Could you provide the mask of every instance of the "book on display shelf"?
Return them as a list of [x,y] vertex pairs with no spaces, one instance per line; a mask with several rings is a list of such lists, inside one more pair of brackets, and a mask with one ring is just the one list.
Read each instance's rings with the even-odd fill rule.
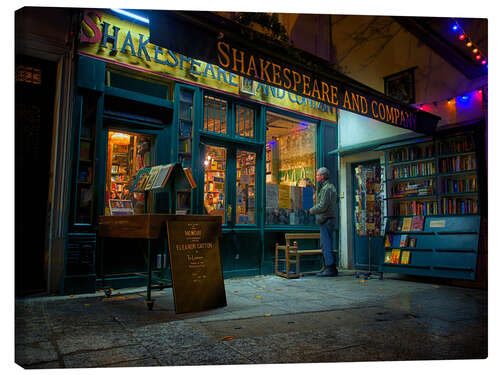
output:
[[395,264],[399,264],[401,251],[400,249],[393,249],[391,255],[391,263]]
[[385,242],[384,246],[387,247],[392,247],[393,237],[393,235],[391,234],[386,234],[385,238]]
[[411,230],[412,218],[410,217],[405,217],[403,220],[402,230],[403,232],[407,232]]
[[408,235],[404,234],[405,235],[401,235],[400,240],[399,246],[402,247],[407,247],[408,243]]
[[392,251],[386,251],[385,254],[384,263],[392,263]]
[[401,264],[409,264],[410,262],[410,251],[403,251],[401,257]]
[[414,216],[412,219],[411,226],[411,231],[423,231],[424,227],[425,216],[419,215],[418,216]]
[[172,164],[167,164],[169,165],[164,165],[158,166],[157,170],[158,170],[156,177],[152,184],[151,189],[160,189],[165,187],[174,165]]

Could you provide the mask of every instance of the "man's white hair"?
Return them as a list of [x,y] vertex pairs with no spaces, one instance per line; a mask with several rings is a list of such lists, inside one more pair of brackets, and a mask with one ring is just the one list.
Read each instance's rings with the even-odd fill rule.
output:
[[325,179],[329,179],[330,175],[330,174],[329,170],[325,167],[322,167],[318,169],[318,173],[319,173],[323,176],[324,176]]

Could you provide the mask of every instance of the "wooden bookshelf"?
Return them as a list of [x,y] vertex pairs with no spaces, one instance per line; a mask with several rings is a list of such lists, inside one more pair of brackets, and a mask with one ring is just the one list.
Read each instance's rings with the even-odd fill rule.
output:
[[[477,146],[473,134],[465,134],[440,137],[420,143],[385,150],[386,200],[386,227],[384,241],[384,257],[380,263],[380,271],[449,278],[473,280],[476,276],[476,268],[480,220],[479,200],[480,196],[480,184],[478,176]],[[425,225],[418,231],[392,227],[393,221],[411,220],[417,217],[423,217]],[[414,239],[417,245],[411,246],[405,245],[406,236]],[[400,260],[405,251],[405,264]],[[392,240],[387,242],[388,235]],[[391,262],[396,258],[397,262]]]

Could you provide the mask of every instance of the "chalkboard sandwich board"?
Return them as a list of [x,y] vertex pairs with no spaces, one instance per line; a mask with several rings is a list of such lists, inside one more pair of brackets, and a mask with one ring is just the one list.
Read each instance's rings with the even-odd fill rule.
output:
[[219,240],[221,233],[221,216],[197,215],[188,216],[182,215],[177,215],[167,221],[167,228],[175,307],[176,313],[197,312],[227,306],[220,254]]

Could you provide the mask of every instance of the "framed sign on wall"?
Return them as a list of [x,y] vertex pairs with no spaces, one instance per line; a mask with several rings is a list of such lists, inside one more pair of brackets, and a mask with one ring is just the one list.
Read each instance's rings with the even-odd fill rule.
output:
[[414,73],[417,66],[385,77],[384,78],[384,91],[386,95],[398,100],[406,104],[411,104],[415,103],[415,80]]

